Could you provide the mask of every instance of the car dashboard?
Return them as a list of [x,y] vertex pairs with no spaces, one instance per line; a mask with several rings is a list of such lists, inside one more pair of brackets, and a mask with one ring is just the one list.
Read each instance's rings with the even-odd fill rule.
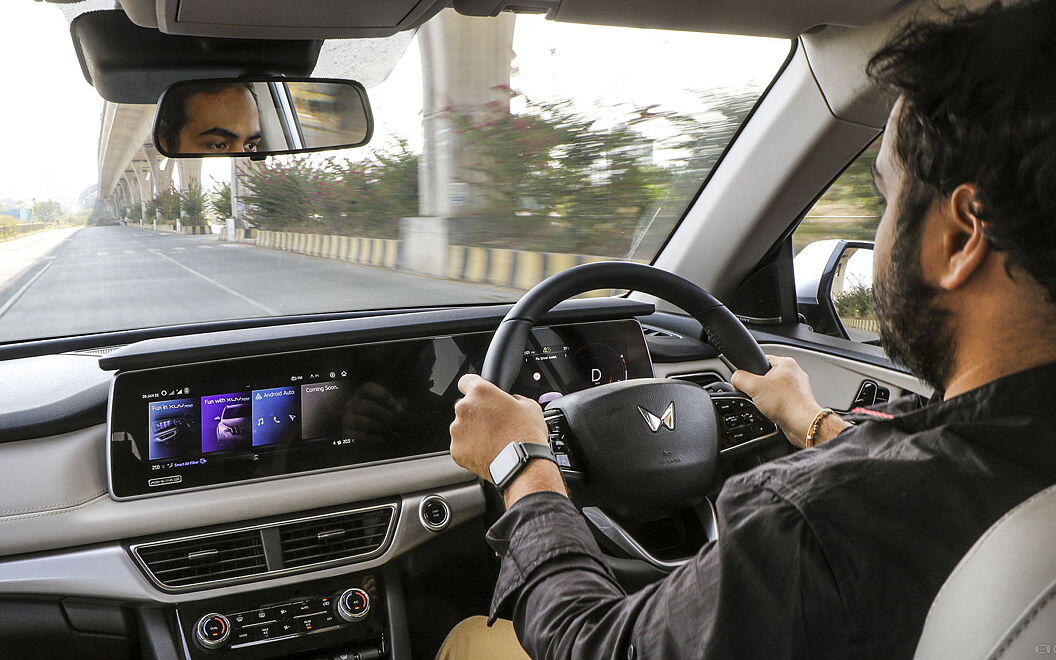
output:
[[[473,545],[485,593],[495,567],[482,542],[488,493],[474,476],[453,463],[447,452],[459,377],[479,371],[493,331],[509,307],[495,306],[392,314],[150,339],[103,351],[10,360],[2,365],[10,376],[22,368],[27,388],[0,415],[5,442],[0,442],[0,530],[0,635],[25,650],[42,629],[88,657],[262,658],[273,657],[417,657],[424,652],[416,646],[415,622],[433,616],[422,586],[440,579],[440,590],[460,587],[434,576],[445,569],[415,569],[443,556],[442,546]],[[653,306],[622,299],[575,300],[559,306],[532,332],[514,392],[546,404],[564,394],[614,381],[654,376],[681,377],[710,388],[723,381],[729,370],[706,343],[640,325],[638,318],[653,313]],[[747,404],[716,398],[725,426],[721,447],[731,466],[744,455],[753,464],[774,447],[778,431]],[[575,449],[561,444],[565,474],[577,475]],[[31,629],[16,627],[26,611],[38,618]],[[32,391],[46,381],[50,391]]]

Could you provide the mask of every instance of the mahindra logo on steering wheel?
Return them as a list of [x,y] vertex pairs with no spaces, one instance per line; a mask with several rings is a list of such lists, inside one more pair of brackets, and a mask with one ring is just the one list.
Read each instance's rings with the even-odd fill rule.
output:
[[675,428],[675,409],[674,402],[671,402],[661,417],[659,417],[641,406],[636,407],[646,421],[651,431],[655,433],[663,426],[673,431]]

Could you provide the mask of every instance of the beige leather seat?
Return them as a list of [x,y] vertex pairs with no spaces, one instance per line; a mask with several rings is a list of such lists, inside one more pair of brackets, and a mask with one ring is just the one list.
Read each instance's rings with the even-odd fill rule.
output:
[[1039,493],[1016,507],[991,527],[960,562],[942,588],[931,607],[915,655],[915,660],[978,659],[1007,660],[1056,658],[1056,485]]

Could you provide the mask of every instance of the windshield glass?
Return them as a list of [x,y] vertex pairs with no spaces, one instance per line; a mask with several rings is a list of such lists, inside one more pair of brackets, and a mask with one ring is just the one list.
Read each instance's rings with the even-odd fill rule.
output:
[[[153,106],[105,104],[83,78],[63,14],[42,3],[6,2],[0,6],[0,60],[7,90],[0,108],[8,148],[0,165],[0,342],[229,319],[355,310],[511,301],[546,276],[581,263],[604,259],[652,260],[701,187],[710,169],[788,53],[790,43],[782,40],[563,24],[528,15],[473,19],[445,10],[414,34],[398,35],[377,52],[398,62],[366,82],[375,120],[374,138],[366,147],[250,162],[241,158],[164,159],[152,148]],[[324,47],[316,73],[328,76],[363,65],[364,51],[337,42]]]

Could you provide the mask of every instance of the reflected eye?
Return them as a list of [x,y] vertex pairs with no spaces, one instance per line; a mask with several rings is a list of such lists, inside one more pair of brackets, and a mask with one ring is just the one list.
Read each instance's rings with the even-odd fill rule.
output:
[[255,151],[259,148],[259,143],[247,143],[244,147],[245,152],[246,151]]
[[205,145],[207,151],[221,152],[226,151],[228,147],[227,143],[223,142],[219,142],[217,143],[209,143]]

